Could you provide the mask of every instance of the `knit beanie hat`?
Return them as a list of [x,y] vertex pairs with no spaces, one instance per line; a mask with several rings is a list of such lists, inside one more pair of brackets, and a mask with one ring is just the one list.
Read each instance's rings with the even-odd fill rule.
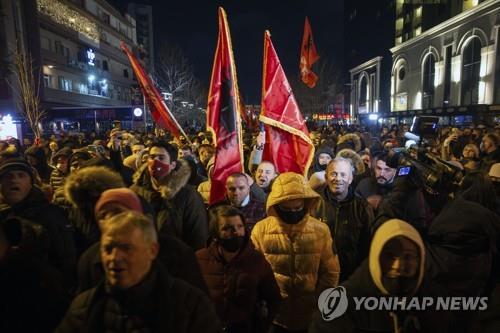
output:
[[34,178],[32,166],[23,158],[17,157],[15,158],[9,158],[3,161],[0,165],[0,177],[11,171],[23,171],[29,174],[33,183]]
[[117,188],[104,191],[101,195],[95,206],[95,210],[94,211],[96,216],[99,214],[97,214],[106,204],[113,203],[117,203],[126,207],[133,211],[143,213],[143,209],[139,197],[131,190],[127,188]]

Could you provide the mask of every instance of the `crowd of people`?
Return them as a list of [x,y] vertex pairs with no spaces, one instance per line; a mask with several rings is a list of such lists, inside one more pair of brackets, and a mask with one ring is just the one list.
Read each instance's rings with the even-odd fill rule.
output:
[[[166,132],[145,133],[123,129],[118,125],[104,134],[53,135],[33,143],[12,139],[0,142],[0,332],[397,332],[499,332],[500,326],[500,127],[472,126],[442,126],[437,134],[420,147],[406,143],[407,124],[371,128],[335,125],[311,128],[310,136],[316,152],[307,176],[277,170],[273,163],[262,159],[266,137],[262,131],[244,133],[244,170],[227,177],[223,201],[210,203],[211,176],[214,166],[216,149],[210,132],[201,132],[188,138],[172,139]],[[362,311],[349,307],[345,315],[325,322],[318,308],[318,297],[325,289],[343,286],[349,296],[488,297],[487,311]],[[455,178],[439,188],[429,188],[416,169],[410,174],[399,174],[394,155],[403,148],[415,159],[424,150],[457,172]]]

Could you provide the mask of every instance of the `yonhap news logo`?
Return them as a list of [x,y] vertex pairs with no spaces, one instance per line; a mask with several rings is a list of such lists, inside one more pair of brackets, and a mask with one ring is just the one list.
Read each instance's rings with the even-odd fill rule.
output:
[[341,316],[346,312],[348,305],[348,300],[346,290],[343,286],[333,288],[329,288],[323,291],[320,295],[318,301],[318,306],[322,316],[323,320],[330,321]]
[[[488,297],[411,297],[386,296],[382,297],[352,297],[354,304],[354,310],[379,311],[424,311],[428,310],[437,311],[485,311],[488,307]],[[321,313],[323,320],[330,321],[343,315],[347,310],[349,302],[346,289],[340,285],[339,287],[326,289],[320,295],[318,301],[318,307]]]

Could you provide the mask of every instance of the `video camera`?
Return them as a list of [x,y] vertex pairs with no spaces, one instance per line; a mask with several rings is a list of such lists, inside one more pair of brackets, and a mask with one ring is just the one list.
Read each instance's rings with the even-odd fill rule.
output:
[[405,139],[416,142],[411,145],[406,144],[406,148],[399,148],[393,149],[388,158],[387,163],[389,167],[398,169],[397,174],[398,177],[407,176],[411,178],[416,184],[432,194],[439,194],[452,192],[454,187],[459,184],[463,176],[461,169],[443,160],[437,156],[429,152],[429,147],[428,143],[430,139],[435,139],[437,135],[439,117],[425,116],[415,116],[410,131],[405,134]]

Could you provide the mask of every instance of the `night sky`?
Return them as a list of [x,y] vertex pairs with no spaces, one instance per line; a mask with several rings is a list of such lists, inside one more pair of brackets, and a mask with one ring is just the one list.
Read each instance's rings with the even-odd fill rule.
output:
[[222,6],[226,11],[231,32],[240,89],[246,104],[260,104],[262,72],[263,42],[264,29],[270,30],[272,40],[287,74],[298,75],[299,56],[305,16],[309,16],[317,49],[321,56],[330,58],[334,62],[342,66],[343,48],[343,0],[266,0],[234,0],[230,1],[192,0],[138,0],[134,1],[112,0],[110,2],[123,12],[129,2],[143,3],[153,6],[156,45],[166,42],[179,45],[194,66],[196,75],[208,88],[216,44],[218,28],[217,7]]

